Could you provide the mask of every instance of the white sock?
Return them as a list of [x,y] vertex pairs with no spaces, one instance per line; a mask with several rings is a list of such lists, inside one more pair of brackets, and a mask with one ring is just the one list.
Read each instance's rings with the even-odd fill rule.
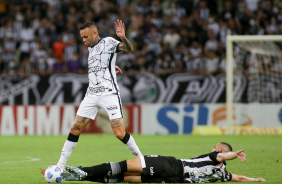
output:
[[139,149],[133,137],[130,135],[130,137],[127,143],[126,144],[127,146],[133,154],[137,157],[142,156],[142,154]]
[[77,142],[72,142],[68,140],[67,139],[63,147],[61,154],[61,156],[57,164],[57,165],[63,169],[65,169],[65,168],[67,161],[71,154],[73,149],[74,149],[77,144]]

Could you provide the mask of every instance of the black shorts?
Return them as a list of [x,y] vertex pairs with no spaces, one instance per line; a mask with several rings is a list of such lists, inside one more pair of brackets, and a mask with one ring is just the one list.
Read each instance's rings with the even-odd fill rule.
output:
[[148,155],[144,157],[146,165],[146,168],[143,168],[143,174],[141,175],[141,179],[142,183],[182,183],[184,182],[183,175],[183,165],[181,161],[173,157],[168,157],[156,155]]

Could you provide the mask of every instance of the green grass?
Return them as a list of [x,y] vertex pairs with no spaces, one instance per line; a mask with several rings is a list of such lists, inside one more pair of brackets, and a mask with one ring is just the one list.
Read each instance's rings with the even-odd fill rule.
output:
[[[234,150],[241,149],[245,149],[247,161],[242,163],[239,159],[228,161],[227,168],[228,171],[235,174],[245,175],[251,177],[262,177],[268,180],[264,183],[282,183],[282,136],[193,136],[187,135],[183,136],[175,135],[133,135],[136,141],[141,150],[144,155],[151,154],[157,154],[167,156],[174,156],[177,158],[189,158],[209,152],[216,143],[223,141],[231,144]],[[56,164],[60,156],[60,153],[67,136],[0,136],[0,184],[35,184],[46,183],[43,176],[40,172],[42,169],[46,169],[49,165]],[[79,142],[68,161],[68,165],[79,166],[89,166],[106,162],[116,162],[128,159],[133,159],[134,157],[126,146],[115,138],[114,135],[103,134],[89,135],[85,134],[80,136]],[[91,182],[65,182],[62,183],[76,184],[89,183]],[[26,157],[38,158],[41,160],[27,161]]]

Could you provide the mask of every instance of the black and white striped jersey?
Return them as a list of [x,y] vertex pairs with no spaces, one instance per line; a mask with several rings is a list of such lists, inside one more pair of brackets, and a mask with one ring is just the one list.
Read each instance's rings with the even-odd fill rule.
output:
[[115,70],[115,66],[117,54],[117,48],[120,42],[111,37],[101,38],[93,47],[88,47],[89,52],[88,61],[88,71],[89,85],[86,94],[88,96],[98,96],[107,95],[120,92],[117,83]]
[[232,174],[226,171],[226,162],[221,163],[216,160],[217,154],[221,152],[216,151],[206,154],[190,159],[179,159],[182,161],[184,168],[184,174],[185,174],[184,178],[187,182],[194,183],[201,183],[214,182],[219,180],[224,181],[230,181],[232,178]]

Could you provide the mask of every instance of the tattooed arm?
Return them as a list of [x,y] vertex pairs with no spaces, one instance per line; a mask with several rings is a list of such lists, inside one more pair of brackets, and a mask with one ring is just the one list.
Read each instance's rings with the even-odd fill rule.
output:
[[129,40],[125,37],[124,39],[121,39],[123,43],[120,43],[118,47],[118,50],[127,51],[133,51],[133,47]]
[[118,37],[122,40],[122,43],[118,45],[118,50],[129,51],[133,51],[133,47],[129,40],[126,38],[125,34],[125,30],[124,23],[122,23],[122,21],[118,19],[115,23],[116,29],[116,33]]

